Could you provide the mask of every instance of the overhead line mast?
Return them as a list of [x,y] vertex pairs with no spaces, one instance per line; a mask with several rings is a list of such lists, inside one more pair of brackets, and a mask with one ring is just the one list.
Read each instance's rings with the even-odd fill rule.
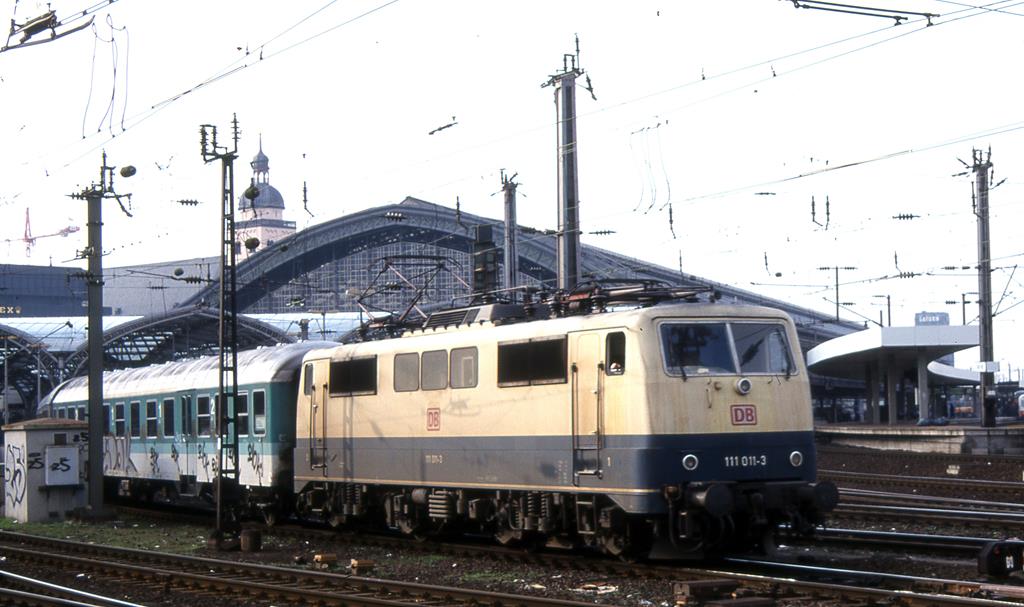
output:
[[[224,502],[232,502],[237,487],[239,458],[236,409],[239,405],[237,381],[237,323],[233,162],[237,158],[238,142],[240,133],[237,119],[235,115],[232,120],[233,148],[218,146],[216,126],[200,125],[201,153],[206,164],[220,159],[222,167],[222,193],[220,307],[219,322],[220,329],[219,346],[219,397],[216,403],[217,468],[216,487],[216,540],[222,540],[226,534],[237,531],[235,523],[228,529],[225,517],[231,513]],[[251,201],[259,193],[253,186],[245,194]]]
[[[575,91],[576,79],[585,73],[579,66],[579,43],[577,37],[575,54],[563,54],[563,71],[551,76],[541,87],[554,86],[558,133],[557,147],[558,153],[558,202],[557,287],[562,290],[572,290],[580,281],[580,264],[578,178],[576,130]],[[595,99],[592,88],[587,78],[587,88]]]

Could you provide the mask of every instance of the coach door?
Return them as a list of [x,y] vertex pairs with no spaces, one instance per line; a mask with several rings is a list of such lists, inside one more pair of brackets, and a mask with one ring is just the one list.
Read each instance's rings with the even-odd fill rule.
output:
[[570,380],[572,423],[573,461],[574,478],[583,475],[600,475],[600,450],[602,446],[601,421],[604,388],[603,383],[603,339],[599,333],[570,333]]
[[[327,407],[326,399],[327,385],[325,381],[316,381],[327,379],[317,377],[316,366],[312,363],[305,363],[303,373],[303,394],[308,399],[309,447],[308,459],[311,469],[321,469],[326,477],[327,472],[326,459],[326,419]],[[322,384],[322,388],[318,387],[318,383]]]
[[180,483],[179,491],[183,494],[194,494],[196,489],[196,469],[198,454],[198,443],[196,429],[195,395],[191,392],[180,392],[175,396],[180,416],[180,442],[182,451],[178,456],[178,464]]

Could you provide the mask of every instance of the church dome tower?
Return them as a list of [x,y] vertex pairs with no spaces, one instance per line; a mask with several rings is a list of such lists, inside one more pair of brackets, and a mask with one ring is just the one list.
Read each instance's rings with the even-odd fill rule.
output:
[[259,149],[250,164],[253,170],[252,185],[256,187],[258,195],[251,201],[243,195],[238,197],[236,205],[236,253],[240,262],[257,251],[273,245],[277,241],[295,232],[295,222],[282,219],[285,204],[281,193],[269,183],[269,159],[263,151],[261,135]]

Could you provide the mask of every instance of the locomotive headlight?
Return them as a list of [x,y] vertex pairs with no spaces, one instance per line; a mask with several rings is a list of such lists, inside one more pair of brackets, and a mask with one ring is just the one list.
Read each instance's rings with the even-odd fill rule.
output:
[[789,461],[793,467],[799,467],[803,464],[804,458],[803,454],[799,451],[793,451],[789,456]]
[[735,389],[739,394],[744,395],[748,394],[752,390],[752,385],[751,381],[747,378],[741,378],[736,381],[735,385]]
[[699,465],[699,460],[697,456],[693,454],[686,454],[682,459],[682,465],[685,470],[690,471],[694,471]]

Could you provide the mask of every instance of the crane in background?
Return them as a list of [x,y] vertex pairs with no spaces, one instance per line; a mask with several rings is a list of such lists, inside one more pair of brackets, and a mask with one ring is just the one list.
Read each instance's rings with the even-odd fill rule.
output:
[[70,234],[80,231],[78,226],[71,225],[63,228],[55,232],[34,236],[32,234],[30,218],[30,210],[26,207],[24,236],[20,238],[9,238],[4,240],[9,244],[18,241],[25,243],[26,257],[31,257],[32,248],[38,239],[57,236],[66,237]]

